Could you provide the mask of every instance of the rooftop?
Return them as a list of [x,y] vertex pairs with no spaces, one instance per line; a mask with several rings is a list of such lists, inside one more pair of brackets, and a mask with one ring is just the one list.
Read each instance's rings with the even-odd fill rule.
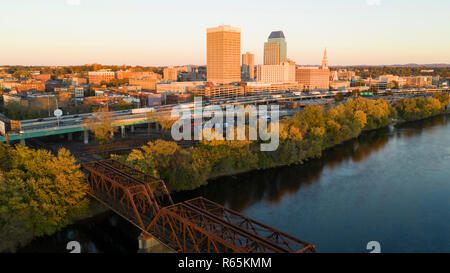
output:
[[285,39],[285,37],[283,31],[275,31],[271,32],[271,33],[269,37],[269,39],[274,39],[281,38]]

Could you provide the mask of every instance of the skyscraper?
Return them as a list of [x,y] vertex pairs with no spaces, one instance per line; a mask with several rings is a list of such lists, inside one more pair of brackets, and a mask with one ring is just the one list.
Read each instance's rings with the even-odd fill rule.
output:
[[229,26],[218,26],[220,27],[208,28],[207,31],[207,80],[216,84],[228,84],[234,82],[239,82],[241,79],[241,71],[240,60],[241,54],[240,50],[241,46],[241,32],[240,28],[236,28]]
[[264,46],[264,65],[278,65],[287,60],[287,45],[283,31],[273,31],[270,35],[267,41]]
[[249,80],[254,79],[255,75],[254,70],[254,54],[250,53],[251,52],[246,52],[246,53],[242,55],[242,76],[244,80]]

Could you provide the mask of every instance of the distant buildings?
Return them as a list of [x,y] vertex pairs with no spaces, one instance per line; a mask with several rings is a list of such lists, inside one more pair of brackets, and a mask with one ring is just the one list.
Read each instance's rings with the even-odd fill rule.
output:
[[124,79],[129,79],[133,78],[137,79],[141,79],[143,78],[160,80],[162,77],[160,74],[149,71],[145,72],[136,72],[127,70],[125,71],[117,71],[116,74],[117,79],[121,80]]
[[33,79],[40,81],[44,83],[50,80],[51,80],[51,75],[49,74],[32,74],[31,77]]
[[157,80],[155,79],[144,78],[140,79],[134,78],[129,79],[129,85],[135,85],[139,86],[144,90],[156,90]]
[[297,82],[287,83],[273,83],[251,82],[247,82],[243,84],[243,85],[245,92],[246,95],[255,95],[263,93],[279,92],[288,91],[297,91],[302,89],[302,85],[301,87]]
[[22,92],[31,91],[37,91],[41,92],[45,91],[45,83],[44,83],[40,81],[33,80],[30,80],[22,82],[20,84],[14,85],[16,86],[12,89],[20,93]]
[[251,52],[246,52],[246,53],[242,55],[242,79],[245,80],[253,80],[255,77],[255,67],[254,54],[250,53]]
[[355,79],[356,75],[357,74],[353,71],[349,71],[346,69],[340,69],[336,71],[333,71],[332,73],[333,77],[332,78],[333,81],[351,81]]
[[91,84],[95,84],[97,85],[102,83],[103,82],[111,82],[109,81],[116,79],[115,72],[108,70],[101,70],[99,71],[92,71],[88,73],[89,83]]
[[178,73],[183,71],[186,72],[187,72],[187,68],[185,67],[181,68],[177,67],[165,67],[163,71],[163,77],[164,81],[177,81],[178,79]]
[[241,81],[241,67],[240,62],[241,55],[240,51],[241,47],[241,29],[229,26],[220,26],[207,29],[207,81],[217,84],[227,84]]
[[287,45],[283,31],[273,31],[270,35],[267,42],[264,45],[264,65],[277,65],[287,61]]
[[188,67],[187,71],[186,72],[184,71],[180,72],[178,76],[178,80],[183,82],[188,81],[206,81],[206,67]]
[[392,75],[383,75],[375,79],[370,78],[366,80],[366,84],[371,88],[384,89],[400,88],[409,87],[419,88],[433,85],[433,76],[417,76],[403,77]]
[[330,89],[335,90],[344,90],[350,87],[350,81],[342,81],[336,80],[338,81],[330,81]]

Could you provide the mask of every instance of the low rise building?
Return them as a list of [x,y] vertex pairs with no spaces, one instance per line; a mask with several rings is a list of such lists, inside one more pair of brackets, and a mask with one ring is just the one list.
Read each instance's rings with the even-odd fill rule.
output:
[[110,70],[101,70],[99,71],[94,71],[88,72],[89,83],[91,84],[95,84],[97,85],[103,83],[101,82],[105,82],[107,83],[116,78],[115,72],[114,72]]
[[31,78],[45,83],[46,82],[50,80],[51,80],[51,75],[49,74],[31,74]]
[[14,80],[7,79],[3,80],[2,86],[3,90],[13,90],[16,86],[20,84],[21,83],[17,80]]
[[289,83],[274,83],[276,84],[270,83],[252,82],[248,82],[241,84],[244,88],[246,96],[247,95],[251,95],[258,94],[266,92],[272,93],[273,92],[289,92],[301,90],[304,88],[297,83],[296,81]]
[[202,86],[196,87],[189,89],[189,93],[193,94],[194,96],[198,96],[207,99],[219,99],[234,98],[245,95],[245,90],[243,86],[235,85],[215,85],[209,81],[206,85]]
[[310,67],[298,67],[296,70],[296,81],[301,85],[302,85],[305,90],[312,90],[316,89],[327,90],[329,89],[329,84],[330,72],[328,68]]
[[21,82],[13,88],[15,90],[20,93],[22,92],[33,91],[37,91],[44,92],[46,88],[45,89],[45,85],[43,82],[34,80],[30,80],[22,82]]
[[159,83],[156,85],[156,89],[157,93],[182,94],[187,93],[190,88],[194,88],[198,86],[202,86],[205,85],[205,81],[189,81],[187,82],[177,82],[163,83]]
[[158,79],[151,79],[147,78],[139,79],[133,78],[129,80],[129,84],[131,85],[140,86],[142,90],[156,90],[157,80]]
[[174,104],[187,103],[192,101],[192,95],[190,94],[166,94],[165,99],[165,103],[168,104]]
[[342,81],[338,80],[336,81],[331,81],[330,84],[330,89],[335,90],[344,90],[350,87],[350,81]]

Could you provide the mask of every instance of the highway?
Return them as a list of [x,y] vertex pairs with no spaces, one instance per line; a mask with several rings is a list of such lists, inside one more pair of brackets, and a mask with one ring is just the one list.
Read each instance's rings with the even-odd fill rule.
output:
[[[18,140],[43,136],[53,135],[84,131],[87,130],[83,124],[93,117],[94,113],[88,113],[75,115],[63,116],[59,119],[53,117],[21,121],[20,133],[9,132],[9,140]],[[334,93],[330,92],[323,92],[319,94],[296,93],[275,93],[252,96],[246,96],[233,98],[212,100],[203,102],[203,111],[206,111],[213,106],[218,106],[225,110],[227,105],[259,105],[264,104],[268,105],[276,103],[291,102],[298,102],[303,106],[311,104],[327,104],[334,103]],[[187,110],[194,111],[194,103],[183,103],[185,104],[154,106],[156,107],[125,110],[112,112],[113,125],[117,126],[134,125],[148,123],[146,112],[153,112],[157,116],[170,115],[173,108],[177,106]],[[376,96],[370,97],[374,99],[381,98],[385,98],[391,101],[396,99],[415,96],[433,92],[444,91],[442,90],[415,90],[409,90],[395,91],[393,96],[382,96],[384,92],[382,91]],[[292,115],[292,111],[285,111],[281,110],[279,116],[288,115]],[[0,137],[0,142],[6,141],[5,137]]]

